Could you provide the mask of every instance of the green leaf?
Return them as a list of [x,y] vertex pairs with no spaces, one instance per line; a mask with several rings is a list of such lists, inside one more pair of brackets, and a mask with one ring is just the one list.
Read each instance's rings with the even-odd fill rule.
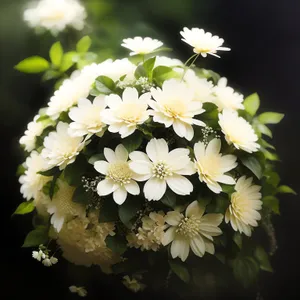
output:
[[82,180],[82,176],[86,171],[88,165],[86,159],[83,155],[78,155],[78,156],[75,161],[71,164],[67,165],[67,166],[64,171],[64,175],[65,179],[69,185],[76,186],[80,185]]
[[257,246],[254,253],[255,258],[258,260],[260,266],[260,270],[261,269],[268,272],[273,272],[273,271],[272,267],[270,263],[268,254],[266,252],[263,247],[259,246]]
[[95,84],[97,90],[100,92],[104,94],[108,94],[113,93],[116,87],[115,82],[110,78],[106,76],[101,76],[97,77]]
[[242,285],[246,288],[251,286],[256,280],[258,276],[259,270],[259,266],[255,260],[253,258],[249,257],[237,257],[233,262],[233,272],[235,277],[238,281],[242,283]]
[[264,155],[267,160],[275,161],[279,161],[280,160],[277,154],[275,153],[273,153],[263,148],[261,148],[261,151]]
[[271,171],[273,172],[270,172],[266,173],[267,180],[265,181],[270,184],[274,187],[276,188],[278,185],[280,181],[280,179],[279,175],[275,172]]
[[70,51],[72,52],[68,52],[63,55],[60,67],[59,71],[60,70],[61,72],[65,72],[73,66],[77,60],[78,56],[78,54],[74,51]]
[[96,161],[103,160],[105,160],[104,154],[102,153],[98,154],[96,154],[90,157],[88,161],[88,163],[93,165]]
[[51,200],[52,199],[54,195],[57,191],[58,189],[58,185],[57,187],[56,182],[59,177],[61,173],[61,172],[54,174],[53,178],[50,184],[49,192],[49,196]]
[[275,147],[266,141],[262,139],[261,140],[261,144],[264,148],[268,148],[274,150],[275,150]]
[[44,73],[42,77],[42,81],[45,81],[57,78],[61,76],[61,73],[60,72],[55,70],[50,69],[48,70]]
[[26,169],[23,164],[21,164],[17,167],[16,176],[20,176],[24,174],[25,174]]
[[136,69],[134,75],[136,79],[139,79],[141,77],[147,77],[147,71],[145,69],[143,64],[140,64]]
[[61,172],[58,167],[54,167],[54,168],[44,171],[39,171],[38,174],[49,177],[52,176],[53,176],[58,173]]
[[257,129],[260,133],[265,135],[271,138],[273,137],[271,130],[265,125],[260,123],[259,123],[255,125],[257,126],[256,127]]
[[176,205],[176,196],[172,191],[168,190],[167,191],[161,199],[161,202],[165,205],[169,207],[174,208]]
[[253,156],[246,156],[241,158],[240,158],[243,165],[247,167],[250,171],[251,170],[254,175],[259,179],[261,179],[262,175],[262,168],[258,160]]
[[29,57],[18,63],[15,67],[16,70],[26,73],[38,73],[46,71],[50,66],[49,62],[45,59],[39,56],[31,56],[33,57]]
[[127,249],[127,242],[125,238],[121,236],[117,235],[113,236],[108,235],[106,239],[105,240],[106,246],[112,250],[115,253],[122,255]]
[[93,199],[91,193],[86,191],[85,190],[82,185],[79,185],[75,190],[72,197],[72,201],[83,205],[88,205],[89,202]]
[[101,208],[99,214],[99,223],[112,222],[119,220],[117,204],[112,200],[114,199],[104,199],[106,200],[102,201]]
[[269,195],[271,196],[266,196],[262,198],[263,205],[268,208],[272,210],[275,214],[280,214],[279,207],[279,201],[277,197]]
[[22,215],[30,213],[35,209],[35,205],[34,205],[33,201],[25,201],[27,202],[22,202],[17,208],[13,214],[14,215]]
[[138,212],[142,207],[143,203],[143,199],[135,196],[136,197],[130,197],[121,205],[119,205],[118,210],[119,217],[123,224],[130,228],[131,226],[130,221],[136,216]]
[[151,81],[152,77],[152,72],[155,64],[156,58],[157,57],[153,57],[149,59],[144,62],[143,65],[146,72],[147,76]]
[[286,185],[282,185],[278,187],[277,190],[278,193],[288,193],[292,194],[297,195],[297,194],[293,189]]
[[235,232],[233,236],[233,240],[237,246],[241,249],[242,249],[242,236],[239,232]]
[[28,234],[25,239],[24,244],[23,243],[22,247],[33,247],[38,246],[41,244],[46,244],[48,240],[48,227],[44,226],[38,226],[37,228],[28,233]]
[[59,188],[57,184],[56,183],[56,178],[54,182],[53,181],[53,180],[48,181],[43,187],[42,190],[44,194],[50,196],[48,197],[52,198],[54,194],[58,191]]
[[153,79],[158,85],[162,85],[162,83],[166,80],[173,78],[179,78],[180,76],[177,72],[173,71],[173,69],[169,67],[165,66],[159,66],[153,69]]
[[258,116],[258,120],[263,124],[276,124],[280,122],[283,119],[284,115],[284,114],[272,112],[266,112],[264,113],[263,113]]
[[80,39],[76,45],[76,48],[77,52],[82,53],[84,53],[88,51],[90,47],[92,42],[90,37],[88,36],[84,36],[84,37]]
[[143,140],[143,136],[139,131],[135,131],[134,133],[122,140],[122,143],[128,152],[129,153],[130,153],[138,149],[141,145]]
[[212,80],[216,85],[219,80],[221,76],[217,73],[211,70],[204,69],[202,68],[200,69],[196,68],[195,70],[198,76],[205,78],[209,80],[209,79],[213,79]]
[[252,116],[254,116],[256,113],[260,105],[260,101],[259,97],[257,93],[253,93],[255,94],[252,94],[245,99],[243,103],[246,111]]
[[58,42],[54,43],[50,49],[49,55],[52,63],[56,66],[59,67],[61,64],[63,56],[63,49],[61,44],[58,40]]
[[180,261],[169,260],[169,264],[171,269],[180,279],[186,283],[188,283],[190,280],[190,275],[188,269],[183,265],[185,264],[178,262]]

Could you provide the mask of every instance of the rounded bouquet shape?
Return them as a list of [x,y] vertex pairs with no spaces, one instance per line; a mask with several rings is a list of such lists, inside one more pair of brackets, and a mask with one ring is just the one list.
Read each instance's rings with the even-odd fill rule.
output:
[[[162,288],[176,286],[183,290],[180,280],[188,284],[201,287],[195,291],[200,295],[210,289],[215,290],[234,277],[246,287],[256,282],[260,270],[272,271],[268,256],[274,252],[274,245],[265,243],[267,237],[273,234],[271,215],[280,213],[276,193],[294,192],[289,187],[279,184],[279,178],[274,168],[274,161],[278,160],[273,147],[265,138],[273,136],[267,125],[278,123],[284,115],[272,112],[257,113],[260,103],[258,95],[252,94],[246,98],[227,84],[227,80],[214,72],[195,67],[196,59],[231,49],[222,46],[225,40],[196,28],[183,28],[183,41],[192,46],[195,54],[184,64],[179,60],[154,54],[162,47],[161,41],[138,37],[124,40],[122,46],[129,49],[132,57],[89,64],[64,81],[30,124],[20,142],[25,149],[26,159],[19,169],[21,192],[26,200],[16,210],[16,214],[33,213],[35,228],[26,236],[24,247],[38,247],[33,253],[33,257],[48,267],[59,261],[52,253],[58,246],[63,257],[72,263],[85,266],[98,265],[104,273],[115,273],[129,289],[138,291],[148,287]],[[72,291],[82,290],[73,286]]]

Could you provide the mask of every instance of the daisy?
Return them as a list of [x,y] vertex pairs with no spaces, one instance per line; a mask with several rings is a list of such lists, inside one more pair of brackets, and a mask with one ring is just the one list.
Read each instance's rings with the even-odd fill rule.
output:
[[130,56],[131,56],[139,54],[144,55],[152,52],[162,46],[163,44],[162,42],[156,39],[153,39],[149,37],[144,38],[140,37],[133,37],[135,38],[130,38],[124,39],[122,44],[120,45],[131,50]]
[[87,99],[80,99],[78,103],[78,107],[74,107],[70,109],[69,115],[70,119],[74,122],[70,123],[69,134],[74,137],[78,137],[86,135],[92,136],[91,135],[95,134],[100,137],[104,134],[105,129],[105,125],[102,121],[100,114],[104,109],[106,105],[105,103],[104,96],[98,96],[92,102]]
[[184,82],[180,82],[174,79],[163,82],[162,89],[151,88],[151,94],[155,100],[149,100],[148,103],[152,109],[150,113],[153,117],[154,122],[162,123],[167,127],[173,126],[174,131],[178,136],[183,137],[190,141],[194,135],[194,131],[192,125],[205,126],[205,125],[202,121],[192,118],[196,115],[198,115],[204,112],[202,108],[202,103],[200,102],[193,101],[194,97],[194,92],[190,89],[187,86]]
[[230,222],[233,229],[241,233],[245,233],[247,236],[251,236],[251,228],[258,226],[257,221],[261,219],[261,215],[258,211],[262,209],[262,203],[261,198],[262,196],[260,192],[261,187],[257,185],[253,185],[252,182],[253,178],[246,178],[246,176],[241,176],[243,177],[239,178],[235,186],[235,191],[231,196],[231,202],[229,207],[226,212],[225,217],[225,221],[226,223]]
[[235,184],[235,180],[230,176],[224,174],[237,166],[237,157],[233,155],[226,155],[222,156],[220,152],[221,147],[221,143],[220,139],[216,139],[211,140],[207,146],[202,142],[199,142],[194,145],[195,162],[195,166],[198,172],[199,176],[199,180],[206,183],[209,189],[215,193],[219,193],[223,190],[218,182],[228,184]]
[[246,120],[241,117],[239,117],[237,112],[232,110],[224,109],[222,113],[219,114],[219,124],[225,136],[225,138],[228,144],[234,144],[235,148],[243,150],[249,153],[256,152],[260,147],[258,143],[256,143],[258,139],[257,135],[255,134],[254,130],[250,124]]
[[158,66],[176,67],[182,67],[184,66],[183,62],[179,60],[174,58],[170,58],[165,56],[156,56],[154,67],[155,69]]
[[130,169],[128,159],[128,153],[125,147],[121,144],[116,147],[115,151],[108,148],[104,148],[104,155],[107,161],[96,161],[94,164],[94,168],[100,173],[106,175],[105,179],[99,182],[97,186],[97,193],[101,196],[105,196],[113,193],[113,198],[116,203],[120,205],[125,201],[127,197],[127,193],[133,195],[137,195],[141,192],[139,186],[135,180],[141,177],[137,175]]
[[142,177],[136,180],[147,181],[144,187],[144,194],[147,200],[160,200],[166,192],[167,186],[175,193],[179,195],[189,195],[193,190],[193,186],[191,182],[182,175],[191,175],[195,173],[195,170],[192,162],[190,161],[188,149],[180,148],[175,149],[170,152],[169,151],[167,143],[164,139],[157,139],[153,138],[146,146],[146,153],[135,151],[129,154],[131,161],[129,164],[133,171]]
[[225,78],[221,78],[218,82],[217,86],[213,87],[213,92],[215,96],[215,100],[214,102],[218,107],[219,111],[221,111],[224,109],[231,109],[233,110],[244,109],[244,105],[242,104],[244,100],[244,96],[234,91],[234,89],[228,86],[227,85],[227,79]]
[[207,252],[213,255],[215,251],[213,243],[213,236],[217,236],[222,234],[222,230],[218,227],[222,221],[224,215],[220,214],[204,214],[205,209],[196,201],[194,201],[187,207],[184,215],[178,211],[174,211],[168,212],[165,218],[166,221],[171,227],[166,231],[161,243],[166,246],[171,242],[171,254],[172,258],[179,257],[182,261],[186,260],[189,254],[190,248],[196,256],[202,257]]
[[41,153],[42,157],[47,160],[48,166],[51,167],[58,166],[61,171],[69,164],[73,163],[78,155],[85,145],[85,142],[82,137],[73,137],[68,134],[69,127],[68,123],[59,122],[56,128],[56,131],[50,132],[48,136],[44,140],[44,148]]
[[105,97],[105,101],[109,108],[102,111],[101,116],[103,122],[109,125],[108,130],[114,133],[119,132],[122,139],[132,134],[136,130],[137,126],[144,123],[149,117],[149,110],[147,110],[148,106],[147,102],[151,99],[151,93],[145,93],[139,97],[138,92],[135,88],[126,88],[123,93],[122,98],[114,93],[110,95]]
[[209,54],[217,57],[221,57],[216,54],[217,52],[218,51],[230,51],[230,48],[224,47],[222,47],[224,41],[223,39],[218,37],[219,36],[212,36],[211,32],[206,32],[202,29],[196,28],[189,29],[185,26],[182,31],[180,33],[182,37],[182,41],[183,41],[188,44],[194,48],[193,51],[197,54],[201,54],[202,57],[206,57],[208,53]]

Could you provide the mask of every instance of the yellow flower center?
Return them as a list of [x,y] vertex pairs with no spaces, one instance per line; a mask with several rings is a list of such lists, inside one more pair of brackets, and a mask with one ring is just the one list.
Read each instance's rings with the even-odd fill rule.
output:
[[170,168],[165,162],[161,161],[154,163],[152,168],[153,176],[160,179],[164,179],[168,176],[171,176],[173,174]]
[[44,19],[46,21],[56,21],[63,20],[65,16],[64,12],[59,10],[56,11],[51,14],[44,16],[43,20]]
[[130,183],[132,175],[132,172],[127,162],[114,162],[116,163],[111,163],[108,168],[107,174],[107,178],[108,177],[113,180],[113,181],[122,185],[129,183]]
[[201,221],[193,215],[190,217],[186,217],[182,219],[176,229],[176,233],[182,235],[182,236],[192,238],[199,234],[200,226]]
[[186,107],[185,103],[181,100],[177,99],[170,99],[163,104],[164,109],[167,115],[173,118],[177,118],[182,117],[185,115],[186,111]]

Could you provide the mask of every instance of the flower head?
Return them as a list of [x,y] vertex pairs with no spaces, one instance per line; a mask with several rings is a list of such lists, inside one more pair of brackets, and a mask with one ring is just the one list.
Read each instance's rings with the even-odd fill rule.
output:
[[261,194],[260,192],[261,187],[257,185],[253,185],[252,182],[253,178],[246,178],[246,176],[241,176],[238,180],[235,186],[235,191],[231,196],[231,202],[229,207],[226,212],[225,217],[226,223],[230,222],[233,229],[241,233],[245,233],[247,236],[251,236],[251,228],[258,226],[257,221],[261,219],[261,215],[258,211],[262,208]]
[[60,170],[64,169],[67,165],[72,163],[75,161],[76,157],[80,152],[83,148],[85,144],[82,137],[74,137],[70,136],[68,132],[69,126],[68,124],[63,122],[59,122],[56,128],[56,131],[50,132],[48,136],[44,140],[44,148],[41,154],[44,159],[46,159],[49,167],[59,166]]
[[72,27],[77,30],[82,30],[84,26],[85,20],[87,16],[85,9],[77,0],[42,0],[38,2],[34,2],[32,6],[24,11],[24,20],[28,23],[30,27],[40,27],[49,30],[55,34],[64,30],[68,26]]
[[104,109],[106,105],[105,106],[105,101],[103,96],[98,96],[92,102],[87,99],[80,99],[78,103],[78,107],[72,107],[69,113],[69,117],[74,121],[70,124],[69,133],[71,136],[78,137],[86,135],[91,135],[95,134],[100,137],[104,134],[105,129],[105,125],[102,121],[100,114]]
[[46,257],[43,251],[41,250],[37,251],[33,251],[32,253],[32,257],[37,260],[40,261],[43,259],[47,258]]
[[149,110],[147,110],[148,106],[147,102],[149,101],[151,97],[150,93],[145,93],[139,97],[138,92],[135,88],[131,88],[127,87],[123,93],[122,98],[116,94],[112,94],[108,96],[106,96],[105,100],[109,108],[102,111],[101,116],[103,122],[109,125],[108,130],[114,133],[119,132],[122,139],[132,134],[136,130],[137,126],[144,123],[149,117]]
[[194,116],[203,113],[202,103],[200,102],[193,101],[194,96],[194,92],[186,86],[185,82],[180,82],[174,79],[163,82],[162,89],[158,88],[152,88],[151,93],[154,99],[149,101],[149,105],[152,109],[150,113],[153,117],[153,121],[164,124],[167,127],[173,126],[174,131],[178,136],[183,137],[190,141],[194,135],[193,125],[206,126],[203,122],[194,118]]
[[166,57],[167,56],[156,56],[154,67],[155,69],[158,66],[177,67],[182,67],[184,66],[183,62],[178,59]]
[[228,184],[235,184],[235,180],[230,176],[224,174],[237,166],[236,160],[236,156],[232,155],[226,155],[222,156],[220,152],[221,148],[221,143],[220,139],[216,139],[211,140],[206,148],[204,142],[199,142],[194,145],[195,161],[195,166],[198,172],[199,176],[199,180],[206,183],[209,189],[216,193],[221,193],[222,189],[218,182]]
[[238,116],[237,112],[232,110],[224,109],[222,113],[219,114],[219,124],[225,136],[226,141],[230,144],[234,144],[235,148],[243,150],[249,153],[258,151],[260,146],[257,142],[258,138],[253,129],[251,125],[243,118]]
[[108,148],[104,148],[104,155],[107,161],[96,161],[94,164],[94,168],[100,173],[106,175],[104,180],[100,181],[97,187],[97,191],[100,196],[104,196],[113,193],[113,198],[116,203],[120,205],[125,201],[128,193],[133,195],[137,195],[141,192],[139,186],[134,179],[140,178],[130,169],[128,159],[128,153],[125,147],[121,144],[116,147],[115,151]]
[[222,47],[224,41],[223,39],[218,37],[219,36],[213,36],[210,32],[206,32],[202,29],[196,28],[189,29],[185,26],[182,31],[179,33],[183,36],[182,41],[183,41],[188,44],[194,48],[193,50],[195,54],[200,54],[204,57],[206,57],[208,53],[209,54],[214,56],[219,57],[216,53],[218,52],[216,51],[230,51],[230,48],[224,47]]
[[135,55],[140,54],[144,55],[152,52],[163,45],[163,43],[157,39],[153,39],[149,37],[144,38],[140,37],[133,37],[135,38],[130,38],[124,39],[122,44],[120,45],[132,51],[130,54],[131,56]]
[[217,86],[213,87],[213,92],[215,96],[215,100],[214,102],[218,107],[220,112],[224,109],[231,109],[233,110],[244,109],[244,105],[242,103],[244,99],[242,95],[235,92],[233,88],[227,86],[227,79],[225,78],[221,78],[218,82]]
[[187,258],[191,247],[194,254],[201,257],[207,252],[211,254],[214,254],[213,236],[217,236],[223,233],[218,227],[222,221],[224,215],[220,214],[209,214],[203,215],[205,210],[197,201],[194,201],[186,208],[185,215],[177,211],[168,212],[165,218],[166,222],[171,226],[167,230],[162,240],[162,245],[167,245],[172,242],[171,249],[171,254],[173,258],[179,257],[184,262]]
[[164,139],[157,139],[153,138],[146,146],[146,153],[135,151],[129,154],[132,161],[129,164],[131,169],[141,177],[136,179],[143,181],[147,180],[144,187],[144,194],[147,200],[160,200],[166,192],[167,186],[174,192],[179,195],[188,195],[193,191],[193,186],[189,180],[181,175],[191,175],[195,173],[195,170],[189,156],[189,149],[179,148],[175,149],[170,152],[167,143]]

